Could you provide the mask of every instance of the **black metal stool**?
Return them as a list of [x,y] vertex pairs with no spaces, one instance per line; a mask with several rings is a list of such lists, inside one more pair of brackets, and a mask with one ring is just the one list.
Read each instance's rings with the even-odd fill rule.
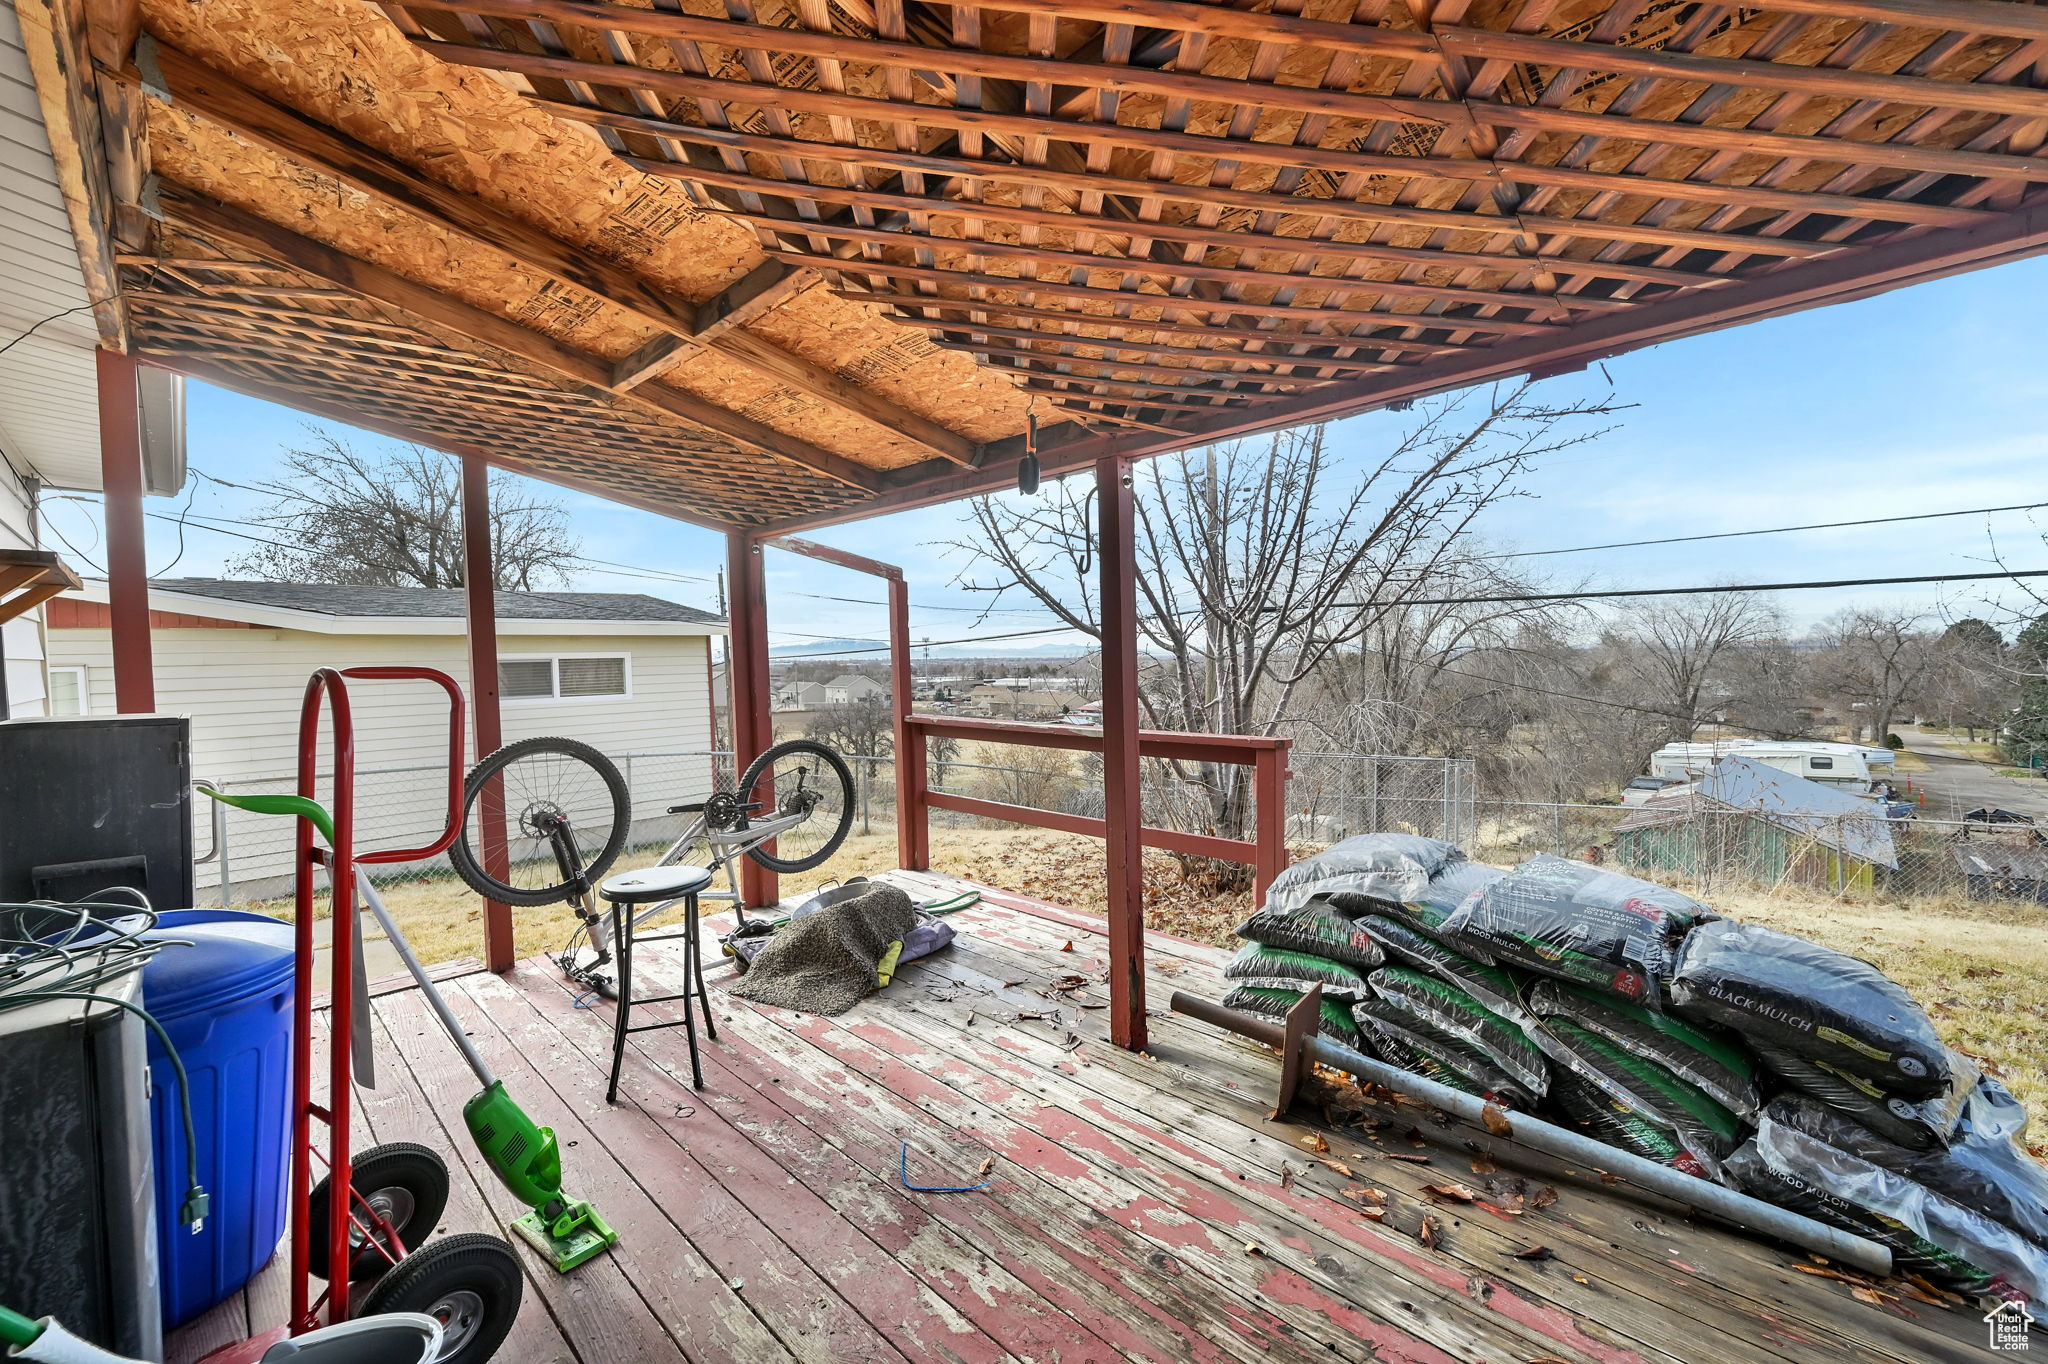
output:
[[[696,1036],[693,996],[703,1002],[707,1036],[715,1040],[716,1034],[703,974],[703,959],[699,935],[699,894],[713,882],[713,873],[707,868],[675,864],[608,876],[598,887],[599,896],[610,906],[613,946],[619,968],[612,1064],[606,1102],[615,1103],[627,1038],[632,1033],[681,1026],[687,1030],[694,1088],[701,1089],[703,1083]],[[635,907],[679,900],[684,903],[685,918],[680,935],[684,943],[685,989],[679,993],[635,1000],[633,988],[634,913]],[[680,999],[684,1006],[682,1019],[636,1025],[629,1023],[633,1006],[671,1002]],[[657,941],[676,935],[666,932],[648,940]]]

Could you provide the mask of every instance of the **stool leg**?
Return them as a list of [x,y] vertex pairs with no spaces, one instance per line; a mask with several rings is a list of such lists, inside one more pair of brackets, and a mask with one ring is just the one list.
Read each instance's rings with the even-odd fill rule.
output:
[[692,1088],[702,1090],[703,1083],[694,1016],[692,980],[700,977],[701,969],[697,959],[697,936],[695,930],[695,918],[693,913],[686,923],[684,938],[685,951],[684,974],[684,989],[681,994],[684,1016],[684,1025],[688,1040],[692,1072]]
[[694,975],[695,989],[703,1004],[706,1036],[712,1040],[716,1040],[716,1031],[707,989],[703,978],[704,950],[700,935],[698,898],[693,895],[688,900],[686,908],[688,913],[687,934],[694,950],[696,967]]
[[632,995],[632,956],[633,920],[632,907],[614,903],[612,909],[614,947],[618,969],[618,996],[616,1000],[612,1063],[607,1093],[607,1104],[615,1104],[628,1034]]

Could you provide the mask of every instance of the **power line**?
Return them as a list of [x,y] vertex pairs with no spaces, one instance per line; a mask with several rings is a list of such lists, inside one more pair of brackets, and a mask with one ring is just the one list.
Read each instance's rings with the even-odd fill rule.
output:
[[[975,637],[943,640],[921,640],[913,643],[913,649],[954,644],[976,644],[1052,634],[1074,633],[1072,627],[1057,627]],[[787,654],[776,654],[774,661],[791,661],[889,652],[890,646],[881,645],[871,647],[793,655]]]
[[1696,595],[1803,590],[2048,577],[2048,569],[2038,570],[1775,583],[1728,584],[1667,588],[1610,590],[1562,593],[1540,593],[1429,599],[1399,599],[1387,602],[1335,603],[1331,609],[1365,609],[1377,606],[1447,606],[1606,599],[1680,595]]
[[[999,614],[1022,615],[1050,615],[1055,614],[1044,608],[1010,608],[929,604],[912,601],[909,606],[918,610],[959,612],[986,615]],[[887,601],[875,599],[860,599],[812,593],[797,592],[789,595],[840,603],[876,606],[889,606]]]
[[2006,506],[1783,527],[1767,528],[1540,550],[1508,552],[1475,556],[1479,559],[1490,560],[1538,557],[1623,548],[1654,546],[1797,532],[1878,525],[1962,516],[2031,510],[2048,507],[2048,502]]

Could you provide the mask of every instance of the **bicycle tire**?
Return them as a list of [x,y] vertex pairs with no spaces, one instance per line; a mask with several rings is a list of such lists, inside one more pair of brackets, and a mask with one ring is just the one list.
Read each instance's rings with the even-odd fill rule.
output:
[[816,868],[840,848],[849,832],[854,813],[853,780],[850,768],[837,752],[816,740],[796,739],[777,744],[764,751],[747,768],[739,781],[739,796],[744,801],[763,775],[771,770],[778,759],[799,754],[807,754],[820,758],[839,780],[843,797],[836,827],[823,845],[801,859],[783,859],[756,847],[747,849],[747,856],[762,867],[780,874],[796,873]]
[[516,887],[489,874],[469,839],[470,813],[488,781],[521,760],[543,753],[582,762],[597,776],[610,796],[613,816],[609,838],[595,856],[588,858],[581,875],[593,887],[611,866],[628,838],[631,822],[630,798],[623,776],[609,758],[587,743],[562,737],[542,736],[520,740],[502,747],[475,764],[466,778],[461,832],[448,849],[449,861],[462,880],[481,897],[525,908],[568,900],[574,885],[568,880],[541,887]]

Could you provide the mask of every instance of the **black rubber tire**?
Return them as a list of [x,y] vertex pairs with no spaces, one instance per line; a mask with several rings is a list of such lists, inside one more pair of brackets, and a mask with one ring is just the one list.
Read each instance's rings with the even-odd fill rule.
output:
[[854,786],[852,774],[843,758],[828,746],[814,740],[796,739],[774,745],[759,755],[742,775],[737,789],[743,802],[763,775],[770,771],[777,760],[797,754],[805,754],[820,759],[825,768],[836,775],[841,785],[842,798],[837,826],[823,845],[802,859],[783,859],[758,848],[749,848],[747,856],[766,869],[785,874],[805,871],[817,867],[839,849],[849,832],[854,813]]
[[[522,1267],[510,1244],[497,1237],[480,1233],[462,1233],[430,1242],[404,1259],[366,1293],[359,1316],[398,1312],[417,1312],[435,1316],[450,1333],[430,1364],[487,1364],[511,1330],[518,1313],[523,1290]],[[451,1301],[462,1305],[462,1315],[452,1321],[446,1312]]]
[[[351,1185],[359,1196],[369,1199],[386,1190],[402,1190],[404,1213],[391,1219],[401,1245],[407,1254],[426,1240],[438,1223],[446,1206],[450,1185],[446,1163],[433,1149],[407,1141],[377,1146],[351,1158]],[[325,1247],[327,1242],[329,1179],[324,1178],[314,1187],[308,1210],[308,1226],[312,1251],[310,1268],[315,1277],[326,1277]],[[363,1282],[380,1277],[393,1267],[389,1260],[366,1242],[354,1255],[350,1267],[351,1282]]]
[[490,778],[522,760],[543,752],[583,762],[600,778],[610,795],[613,806],[612,829],[607,843],[593,857],[585,850],[584,876],[593,887],[612,865],[629,836],[631,821],[630,797],[622,774],[612,761],[587,743],[562,737],[542,736],[522,740],[503,746],[477,763],[466,778],[462,828],[448,850],[449,861],[462,880],[481,897],[524,908],[566,901],[573,889],[569,881],[538,888],[523,888],[507,884],[488,874],[468,837],[470,811]]

